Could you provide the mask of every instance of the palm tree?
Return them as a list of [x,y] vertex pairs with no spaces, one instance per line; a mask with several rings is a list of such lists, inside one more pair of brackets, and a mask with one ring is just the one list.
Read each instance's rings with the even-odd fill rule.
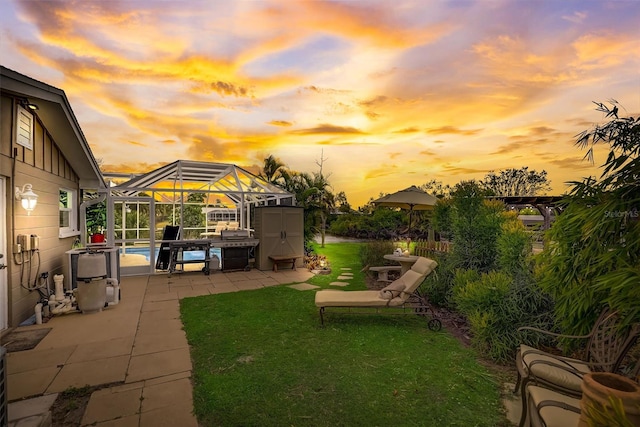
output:
[[299,193],[300,197],[298,200],[308,213],[308,217],[321,219],[320,220],[321,247],[324,247],[326,226],[327,220],[335,205],[335,197],[331,190],[331,186],[325,176],[321,173],[314,173],[313,175],[305,174],[300,174],[305,188]]
[[258,175],[269,183],[278,184],[282,181],[283,175],[284,170],[285,172],[285,164],[278,159],[276,159],[273,155],[269,155],[268,157],[264,159],[263,171]]

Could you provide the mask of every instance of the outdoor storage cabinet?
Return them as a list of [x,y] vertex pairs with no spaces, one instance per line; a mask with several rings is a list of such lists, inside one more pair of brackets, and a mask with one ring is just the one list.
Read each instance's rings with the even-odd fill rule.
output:
[[300,257],[297,261],[297,266],[302,266],[304,251],[304,211],[302,207],[282,206],[264,206],[255,208],[254,227],[254,235],[260,242],[256,250],[256,267],[261,270],[269,270],[273,268],[273,264],[269,256],[280,256],[295,255]]

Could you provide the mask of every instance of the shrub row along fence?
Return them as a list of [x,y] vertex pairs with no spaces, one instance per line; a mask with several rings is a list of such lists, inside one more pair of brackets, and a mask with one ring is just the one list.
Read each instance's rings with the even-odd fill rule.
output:
[[435,252],[445,253],[449,253],[452,249],[452,245],[450,242],[442,241],[431,241],[420,239],[415,241],[414,254],[418,256],[427,256]]

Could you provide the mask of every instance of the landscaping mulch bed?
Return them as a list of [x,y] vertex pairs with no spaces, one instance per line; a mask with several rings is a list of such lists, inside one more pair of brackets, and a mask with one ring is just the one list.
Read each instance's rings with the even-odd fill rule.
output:
[[[434,317],[438,318],[441,321],[444,328],[455,337],[464,345],[468,347],[471,343],[471,338],[468,324],[465,318],[459,314],[443,308],[432,306]],[[367,288],[371,290],[379,290],[385,287],[388,284],[384,282],[378,282],[373,276],[369,275],[367,277]],[[394,280],[400,277],[399,272],[389,272],[389,280]]]

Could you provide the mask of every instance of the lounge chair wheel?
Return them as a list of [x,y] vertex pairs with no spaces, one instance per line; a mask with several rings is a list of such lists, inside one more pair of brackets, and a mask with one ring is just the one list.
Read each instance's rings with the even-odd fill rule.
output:
[[440,331],[442,327],[442,324],[440,320],[438,319],[432,319],[428,321],[428,328],[433,331]]

